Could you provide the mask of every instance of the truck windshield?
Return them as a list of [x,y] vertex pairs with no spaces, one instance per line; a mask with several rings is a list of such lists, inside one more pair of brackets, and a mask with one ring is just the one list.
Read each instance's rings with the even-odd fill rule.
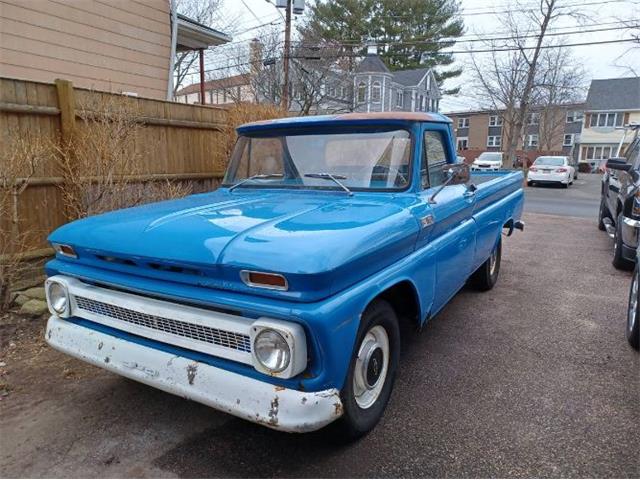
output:
[[257,177],[241,184],[238,188],[309,188],[343,190],[337,183],[327,180],[325,173],[340,179],[342,184],[352,190],[403,190],[410,184],[411,136],[407,130],[390,130],[386,131],[357,131],[342,133],[324,133],[296,135],[255,135],[239,137],[231,157],[223,185],[230,186],[252,177]]
[[565,161],[564,157],[538,157],[534,163],[537,166],[563,166]]

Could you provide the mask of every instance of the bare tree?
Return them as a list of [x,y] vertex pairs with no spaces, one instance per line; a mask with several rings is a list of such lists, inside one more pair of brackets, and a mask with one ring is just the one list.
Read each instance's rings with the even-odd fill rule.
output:
[[[506,142],[502,143],[506,153],[506,167],[513,166],[519,142],[523,142],[526,131],[525,122],[528,114],[536,102],[541,102],[543,92],[540,81],[551,82],[551,78],[546,76],[542,60],[543,52],[552,47],[563,48],[548,44],[547,30],[562,17],[569,16],[577,17],[576,12],[558,4],[558,0],[539,0],[535,8],[528,4],[520,4],[502,20],[502,24],[509,33],[510,40],[498,44],[496,40],[486,42],[492,51],[487,61],[482,61],[472,57],[471,64],[481,96],[495,108],[505,109],[505,134]],[[556,92],[555,86],[549,90]]]
[[[229,16],[228,9],[224,9],[224,0],[176,0],[176,6],[179,13],[186,16],[199,23],[218,30],[230,35],[234,34],[237,29],[238,21],[238,16]],[[175,78],[173,95],[183,87],[185,82],[190,83],[188,77],[197,78],[193,75],[197,73],[198,63],[198,52],[190,50],[176,52],[176,56],[174,64],[174,74]],[[211,55],[208,49],[205,53],[205,58]]]
[[640,76],[640,63],[638,61],[640,50],[640,21],[636,20],[630,20],[627,18],[618,18],[621,24],[626,27],[625,31],[629,33],[630,37],[633,41],[630,47],[615,59],[613,65],[634,76]]
[[[352,109],[352,83],[349,69],[344,68],[337,50],[324,42],[310,38],[296,41],[292,49],[290,68],[290,107],[302,115],[327,111],[347,111]],[[219,79],[222,86],[230,79],[242,74],[248,92],[238,98],[231,97],[235,102],[246,101],[279,105],[282,97],[283,79],[281,30],[272,26],[261,29],[255,41],[240,48],[236,48],[227,60],[231,67],[217,70],[212,78]]]
[[544,50],[540,58],[540,65],[533,96],[534,104],[540,112],[539,137],[539,145],[541,149],[549,151],[563,139],[566,114],[564,105],[575,103],[584,97],[586,90],[584,86],[585,72],[579,63],[575,61],[569,49],[562,48]]

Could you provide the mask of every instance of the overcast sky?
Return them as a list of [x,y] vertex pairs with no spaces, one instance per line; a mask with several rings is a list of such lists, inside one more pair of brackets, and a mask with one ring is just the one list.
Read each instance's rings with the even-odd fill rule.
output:
[[[584,17],[581,21],[584,26],[580,26],[577,20],[570,18],[563,19],[554,26],[562,31],[575,31],[617,27],[620,20],[635,20],[640,23],[640,0],[607,1],[589,0],[559,0],[559,5],[576,6]],[[609,44],[572,47],[574,54],[583,64],[589,79],[613,78],[633,75],[628,69],[619,65],[629,65],[640,73],[640,49],[629,53],[630,43]],[[477,38],[481,35],[499,36],[505,32],[496,13],[514,9],[516,3],[508,0],[462,0],[461,4],[465,26],[465,39]],[[250,30],[234,36],[234,41],[252,39],[260,29],[248,30],[254,27],[271,21],[283,28],[282,18],[274,5],[267,0],[226,0],[224,7],[230,14],[238,17],[237,28],[240,32]],[[465,87],[468,83],[469,77],[465,71],[462,76],[445,84],[446,89],[460,85],[462,90],[458,97],[445,97],[441,104],[441,111],[445,112],[471,109],[477,106]],[[581,43],[629,38],[629,32],[625,30],[611,30],[607,31],[573,34],[566,36],[566,43]],[[462,67],[468,54],[458,54],[455,59]],[[465,50],[471,43],[458,43],[453,50]],[[522,0],[521,3],[534,6],[538,0]],[[295,17],[295,22],[304,21],[304,15]],[[479,48],[479,42],[473,46]]]

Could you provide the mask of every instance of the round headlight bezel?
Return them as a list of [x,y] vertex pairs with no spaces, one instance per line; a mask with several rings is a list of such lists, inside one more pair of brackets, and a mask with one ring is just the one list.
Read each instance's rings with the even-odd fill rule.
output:
[[62,282],[52,281],[47,286],[47,297],[50,308],[56,315],[63,315],[68,312],[69,302],[68,288]]
[[[253,344],[254,357],[259,362],[260,366],[271,373],[275,374],[283,372],[290,366],[292,359],[292,349],[282,333],[274,329],[266,328],[259,331],[255,336]],[[282,353],[276,355],[273,359],[277,362],[270,361],[270,357],[274,354],[263,355],[265,349],[269,347],[268,343],[272,343],[272,352],[277,350]],[[280,345],[281,348],[276,348],[275,344]]]

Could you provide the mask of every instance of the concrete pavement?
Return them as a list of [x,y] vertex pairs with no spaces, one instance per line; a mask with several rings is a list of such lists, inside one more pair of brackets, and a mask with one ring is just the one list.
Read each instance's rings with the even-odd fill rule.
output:
[[586,218],[596,220],[600,203],[601,174],[579,174],[579,178],[567,189],[553,185],[544,185],[525,188],[525,212]]
[[250,477],[640,477],[637,448],[640,443],[640,356],[628,346],[623,334],[629,274],[617,271],[610,264],[610,241],[593,223],[578,219],[528,214],[526,231],[505,240],[501,275],[496,287],[486,294],[464,289],[420,334],[405,340],[399,376],[389,407],[380,425],[367,437],[351,445],[340,445],[322,432],[302,436],[279,433],[115,376],[52,351],[41,340],[41,325],[19,324],[9,333],[5,328],[0,357],[5,363],[10,394],[0,402],[0,470],[4,476],[102,477],[117,476]]

